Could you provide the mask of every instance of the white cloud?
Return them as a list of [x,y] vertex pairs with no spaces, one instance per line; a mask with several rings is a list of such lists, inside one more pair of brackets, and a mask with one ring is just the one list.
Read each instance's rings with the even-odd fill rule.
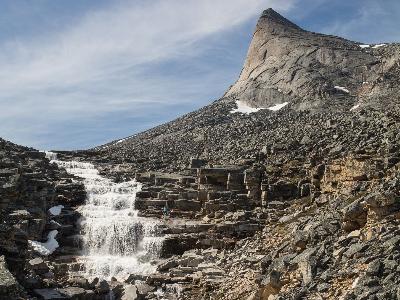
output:
[[[263,9],[271,6],[282,11],[288,10],[294,1],[264,0],[171,0],[167,1],[157,0],[155,1],[124,1],[102,10],[88,12],[82,19],[60,32],[50,32],[36,36],[32,36],[29,40],[16,38],[0,42],[0,118],[4,121],[0,127],[0,134],[18,139],[18,131],[14,127],[16,123],[24,126],[24,131],[28,132],[31,125],[34,132],[36,128],[51,127],[54,121],[88,118],[95,118],[110,112],[121,110],[132,110],[150,103],[170,103],[172,93],[168,91],[171,81],[154,73],[153,77],[142,78],[144,73],[151,74],[154,64],[167,61],[182,56],[195,56],[206,48],[199,43],[206,38],[230,30],[259,15]],[[183,81],[180,88],[188,90],[193,83]]]

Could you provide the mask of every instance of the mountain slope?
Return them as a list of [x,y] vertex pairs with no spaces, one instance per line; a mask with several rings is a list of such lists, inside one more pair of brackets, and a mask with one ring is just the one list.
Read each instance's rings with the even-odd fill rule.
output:
[[[283,101],[296,102],[298,109],[305,109],[325,107],[331,109],[334,104],[351,104],[372,94],[384,69],[384,62],[377,51],[368,47],[363,48],[357,43],[340,38],[306,31],[293,24],[271,9],[263,13],[257,25],[240,78],[229,90],[225,96],[236,96],[241,100],[246,101],[255,106],[269,106],[277,101]],[[348,92],[334,87],[345,87]]]
[[[396,121],[399,108],[400,46],[396,44],[368,47],[341,38],[314,33],[303,30],[274,11],[270,9],[263,13],[257,25],[242,72],[238,80],[227,92],[224,97],[203,108],[168,123],[128,138],[101,146],[94,149],[112,161],[130,163],[134,169],[181,171],[188,165],[190,157],[206,158],[217,164],[233,164],[243,159],[256,159],[260,152],[272,154],[276,145],[284,144],[289,151],[285,154],[294,157],[303,156],[311,151],[320,156],[340,148],[343,153],[371,147],[375,151],[384,144],[370,146],[392,134],[378,130]],[[262,110],[249,114],[231,113],[238,103],[254,107],[264,108],[283,103],[289,104],[278,111]],[[318,148],[314,142],[312,149],[306,144],[307,140],[318,142]],[[363,136],[363,132],[369,132],[367,139]]]

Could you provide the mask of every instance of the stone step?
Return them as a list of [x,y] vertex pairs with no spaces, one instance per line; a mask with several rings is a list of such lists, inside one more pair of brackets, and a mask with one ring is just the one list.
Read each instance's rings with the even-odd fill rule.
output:
[[[197,200],[191,199],[136,199],[135,204],[135,208],[141,211],[146,210],[155,210],[159,209],[161,211],[167,204],[170,209],[184,211],[200,211],[201,207],[201,202]],[[174,194],[177,198],[180,195]],[[174,196],[169,198],[175,198]]]
[[168,206],[171,207],[173,206],[173,200],[159,199],[150,199],[146,198],[148,199],[136,199],[135,202],[135,209],[140,210],[157,209],[157,207],[160,211],[168,202]]
[[60,224],[77,224],[78,220],[81,218],[81,214],[78,212],[74,210],[69,210],[63,209],[59,216],[55,216],[54,215],[53,220]]
[[39,299],[48,300],[55,300],[68,299],[67,297],[63,295],[55,289],[36,289],[32,292],[34,292],[36,296],[38,296]]
[[57,263],[71,263],[76,262],[79,257],[80,256],[72,255],[62,255],[54,258],[54,262]]
[[206,232],[210,229],[215,227],[215,225],[213,224],[198,224],[178,225],[170,227],[169,227],[167,223],[167,228],[164,229],[164,233],[167,234],[172,234],[191,233],[195,233]]
[[54,274],[55,272],[56,276],[62,276],[66,275],[71,276],[75,273],[78,273],[84,270],[84,266],[83,262],[72,262],[70,263],[59,263],[53,264],[54,270]]

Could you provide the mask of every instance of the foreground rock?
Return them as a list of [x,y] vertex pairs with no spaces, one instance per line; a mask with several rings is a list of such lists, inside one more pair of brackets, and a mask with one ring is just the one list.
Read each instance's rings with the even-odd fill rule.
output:
[[[79,214],[73,210],[73,206],[83,203],[86,196],[83,185],[69,175],[64,170],[60,170],[45,157],[45,153],[29,148],[16,145],[0,139],[0,211],[0,254],[4,255],[2,267],[3,273],[6,278],[4,284],[11,286],[0,289],[7,295],[1,295],[10,299],[16,299],[20,292],[25,290],[29,295],[34,289],[56,285],[53,262],[54,257],[62,255],[65,250],[63,240],[79,231],[75,221],[79,218]],[[53,241],[50,237],[55,237]],[[12,274],[8,272],[7,267]]]
[[11,274],[6,265],[4,256],[3,256],[1,257],[0,258],[0,298],[2,299],[6,299],[7,297],[16,299],[24,296],[24,292],[23,289],[18,283],[13,275]]

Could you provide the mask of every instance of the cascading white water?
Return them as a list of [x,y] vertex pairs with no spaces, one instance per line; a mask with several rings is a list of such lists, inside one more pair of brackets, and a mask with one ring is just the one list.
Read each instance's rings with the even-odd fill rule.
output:
[[141,184],[135,181],[116,183],[99,175],[93,164],[74,161],[59,161],[53,154],[47,153],[48,157],[59,166],[64,168],[69,173],[83,178],[87,194],[86,203],[79,210],[83,217],[81,223],[84,248],[83,257],[85,277],[91,278],[96,277],[107,279],[114,277],[122,279],[131,274],[147,274],[155,271],[155,267],[149,262],[159,255],[163,241],[159,233],[160,222],[153,219],[138,217],[137,212],[134,208],[136,194],[141,188]]

